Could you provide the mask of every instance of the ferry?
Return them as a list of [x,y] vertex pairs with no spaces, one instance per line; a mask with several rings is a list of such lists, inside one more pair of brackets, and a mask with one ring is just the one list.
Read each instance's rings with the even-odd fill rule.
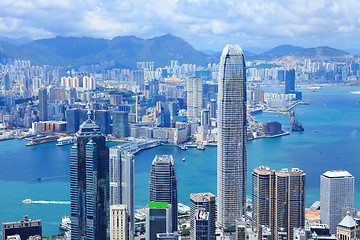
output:
[[55,145],[59,146],[62,146],[72,144],[74,143],[74,137],[70,137],[70,136],[68,137],[64,137],[57,140],[57,144]]
[[29,204],[33,202],[31,199],[26,199],[21,202]]
[[188,147],[184,145],[179,145],[179,148],[182,150],[188,150]]
[[64,231],[70,231],[71,229],[71,221],[69,217],[67,216],[66,216],[62,218],[62,220],[59,225],[59,228]]

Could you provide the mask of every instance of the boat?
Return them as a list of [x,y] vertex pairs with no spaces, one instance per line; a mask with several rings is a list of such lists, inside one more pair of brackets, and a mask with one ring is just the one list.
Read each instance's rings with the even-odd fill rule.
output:
[[59,146],[63,146],[71,144],[75,143],[74,142],[74,137],[68,136],[69,137],[64,137],[57,140],[57,144],[55,145]]
[[67,216],[66,216],[62,218],[62,220],[59,225],[59,228],[64,231],[70,231],[71,229],[71,221],[69,217]]
[[318,130],[314,130],[314,132],[318,132]]
[[185,156],[184,158],[183,156],[182,161],[185,162],[186,160]]
[[188,147],[184,145],[179,145],[179,148],[182,150],[188,150]]
[[37,181],[41,181],[43,179],[41,178],[37,178]]
[[29,204],[33,202],[31,199],[26,199],[21,202]]
[[197,149],[200,150],[205,150],[205,146],[202,144],[201,144],[197,146]]

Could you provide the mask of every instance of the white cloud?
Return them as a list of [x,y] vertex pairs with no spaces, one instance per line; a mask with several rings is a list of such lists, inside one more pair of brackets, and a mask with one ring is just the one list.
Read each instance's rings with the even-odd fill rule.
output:
[[[147,38],[169,33],[182,37],[190,42],[197,48],[214,48],[219,49],[228,42],[237,42],[243,45],[270,46],[286,43],[301,45],[320,45],[330,44],[341,47],[343,43],[356,45],[356,41],[360,36],[360,0],[345,0],[341,1],[327,0],[275,0],[271,1],[263,0],[244,0],[240,1],[228,0],[111,0],[107,1],[89,0],[51,0],[2,0],[2,7],[0,11],[0,36],[15,37],[26,37],[39,38],[57,36],[87,36],[111,38],[118,35],[132,35]],[[348,39],[353,39],[353,43]]]

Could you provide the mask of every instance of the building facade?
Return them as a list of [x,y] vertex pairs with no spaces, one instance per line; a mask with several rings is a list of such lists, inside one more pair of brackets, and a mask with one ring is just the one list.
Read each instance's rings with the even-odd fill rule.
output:
[[149,190],[149,202],[165,202],[171,204],[172,208],[172,230],[177,232],[178,218],[178,212],[177,207],[178,203],[177,182],[175,163],[172,155],[162,155],[160,156],[156,155],[152,163],[152,167],[150,175]]
[[116,147],[112,147],[110,150],[109,160],[110,168],[109,176],[110,182],[110,205],[126,204],[130,222],[130,239],[132,239],[134,235],[135,211],[135,183],[134,178],[135,174],[134,165],[134,156],[131,154]]
[[24,220],[13,222],[8,222],[2,223],[2,238],[3,240],[7,240],[9,236],[20,235],[18,236],[22,239],[27,239],[32,236],[38,236],[42,237],[42,221],[41,219],[33,220],[29,219],[27,215],[24,215]]
[[194,224],[195,214],[198,209],[204,209],[202,210],[208,213],[209,229],[209,238],[212,239],[216,239],[215,233],[216,227],[216,196],[211,193],[193,193],[195,194],[190,194],[190,235],[191,239],[196,239],[195,237]]
[[320,180],[320,216],[321,222],[326,224],[329,226],[331,234],[336,234],[336,228],[339,223],[342,219],[342,210],[345,208],[354,208],[354,178],[349,172],[342,170],[334,170],[332,171],[328,171],[321,175]]
[[243,53],[241,49],[238,45],[227,45],[224,49],[221,56],[218,83],[219,87],[218,94],[218,109],[217,113],[218,127],[217,162],[217,182],[218,204],[218,221],[222,227],[235,226],[237,220],[244,213],[246,201],[246,177],[247,161],[246,150],[247,138],[246,115],[246,78],[245,61]]
[[113,240],[129,240],[129,226],[130,222],[128,210],[126,205],[111,205],[110,208],[110,239]]
[[165,202],[149,202],[147,206],[146,207],[146,240],[157,240],[157,234],[160,233],[171,233],[173,232],[172,225],[172,205]]
[[203,86],[202,79],[197,77],[194,77],[187,79],[187,112],[188,120],[191,121],[195,120],[200,120],[202,107],[203,93]]
[[90,240],[101,239],[109,239],[109,225],[109,150],[106,145],[105,136],[100,132],[100,128],[90,118],[80,126],[80,130],[76,134],[76,141],[70,150],[70,168],[71,212],[71,240],[84,239]]

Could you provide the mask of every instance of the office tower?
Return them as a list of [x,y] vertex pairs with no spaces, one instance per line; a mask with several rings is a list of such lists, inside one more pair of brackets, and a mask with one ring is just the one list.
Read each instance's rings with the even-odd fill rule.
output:
[[106,135],[111,133],[110,130],[110,123],[111,119],[110,112],[109,110],[96,110],[95,113],[95,123],[100,127],[100,131],[104,134]]
[[260,238],[263,226],[270,228],[272,233],[274,233],[274,229],[275,205],[275,171],[267,167],[261,166],[252,171],[252,191],[253,209],[252,213],[253,225],[253,231],[257,233]]
[[221,56],[218,83],[219,87],[218,94],[218,109],[217,113],[218,127],[217,162],[217,183],[218,205],[218,221],[222,227],[235,226],[236,221],[244,212],[246,205],[246,171],[247,167],[246,154],[247,135],[246,120],[246,75],[244,55],[241,49],[238,45],[227,45],[224,49]]
[[177,119],[178,113],[178,104],[175,102],[171,102],[170,104],[169,102],[169,107],[170,117],[171,127],[175,127],[175,123]]
[[179,238],[179,236],[177,232],[173,233],[158,233],[156,234],[157,238],[157,240],[178,240]]
[[135,122],[139,122],[139,97],[137,94],[135,97],[135,112],[136,116],[135,118]]
[[80,130],[76,134],[76,143],[70,148],[70,161],[71,205],[71,240],[85,239],[89,240],[94,239],[108,239],[109,221],[109,150],[106,145],[105,136],[100,132],[100,128],[90,119],[90,112],[87,121],[80,126]]
[[39,90],[39,95],[38,93],[39,101],[39,120],[42,121],[47,121],[48,119],[48,113],[47,96],[47,92],[46,88],[42,88],[40,89]]
[[293,229],[295,228],[304,227],[305,223],[305,173],[299,169],[295,168],[289,171],[285,169],[275,172],[275,225],[274,229],[275,233],[275,239],[279,239],[282,234],[287,236],[287,239],[293,239]]
[[295,90],[295,70],[293,69],[289,70],[286,71],[285,82],[285,94],[291,93],[290,92]]
[[215,234],[216,226],[216,196],[211,193],[192,193],[194,194],[190,194],[190,233],[191,239],[196,239],[194,233],[194,221],[195,213],[197,209],[202,209],[206,212],[208,212],[209,228],[209,237],[210,239],[214,239],[216,238]]
[[33,220],[29,219],[27,215],[24,215],[24,220],[13,222],[8,222],[2,223],[2,239],[5,240],[9,237],[7,236],[19,235],[21,239],[27,239],[31,236],[35,236],[37,235],[41,237],[42,237],[42,221],[41,219]]
[[267,167],[262,166],[255,169],[252,174],[252,183],[253,215],[253,229],[257,234],[258,238],[261,239],[263,235],[264,229],[268,232],[269,228],[273,239],[278,239],[285,236],[288,239],[293,239],[293,229],[295,228],[304,227],[305,219],[305,172],[295,168],[289,171],[285,169],[278,171],[271,170]]
[[128,112],[124,112],[114,111],[113,114],[113,135],[117,138],[122,138],[127,137],[130,135],[130,131],[129,122]]
[[174,232],[172,228],[172,205],[167,203],[168,202],[149,202],[147,206],[146,207],[146,240],[156,240],[157,238],[157,233],[170,233]]
[[278,82],[281,83],[285,80],[285,70],[278,70],[277,74],[278,72]]
[[187,112],[188,120],[191,121],[196,121],[200,119],[202,107],[203,91],[203,89],[202,78],[193,77],[188,79],[187,80]]
[[320,216],[321,222],[328,225],[330,229],[330,234],[335,234],[337,225],[342,219],[342,209],[347,208],[354,208],[354,177],[348,172],[344,170],[334,170],[332,171],[328,171],[321,175],[320,180]]
[[162,103],[161,105],[160,122],[160,126],[163,127],[170,127],[170,116],[169,105],[166,103]]
[[69,93],[68,93],[69,95],[69,99],[74,99],[74,101],[77,100],[77,93],[76,89],[72,87],[72,88],[69,89]]
[[210,124],[210,111],[206,109],[203,109],[201,112],[201,126],[209,126]]
[[67,110],[66,111],[66,116],[67,128],[67,132],[74,133],[78,131],[79,125],[79,109],[69,109]]
[[210,118],[216,118],[217,115],[216,114],[217,109],[216,106],[216,101],[215,99],[211,99],[210,104]]
[[129,234],[129,215],[128,211],[127,206],[122,204],[123,205],[111,205],[110,208],[110,239],[113,240],[128,240],[130,239]]
[[110,150],[110,157],[109,155],[110,165],[109,175],[110,183],[110,205],[124,204],[127,205],[128,212],[130,221],[130,239],[133,239],[135,227],[135,183],[134,178],[135,174],[134,165],[134,156],[118,147],[111,147]]
[[205,211],[205,209],[196,209],[194,216],[193,223],[194,221],[194,228],[193,230],[194,238],[191,239],[202,240],[207,240],[211,239],[208,237],[210,236],[209,231],[209,212]]
[[160,156],[156,155],[152,163],[152,167],[150,175],[149,190],[149,202],[166,202],[172,205],[172,230],[177,232],[178,218],[178,211],[177,207],[178,205],[177,186],[177,182],[175,164],[172,155],[162,155]]
[[6,74],[3,78],[3,82],[4,90],[6,91],[10,90],[10,83],[9,74]]

